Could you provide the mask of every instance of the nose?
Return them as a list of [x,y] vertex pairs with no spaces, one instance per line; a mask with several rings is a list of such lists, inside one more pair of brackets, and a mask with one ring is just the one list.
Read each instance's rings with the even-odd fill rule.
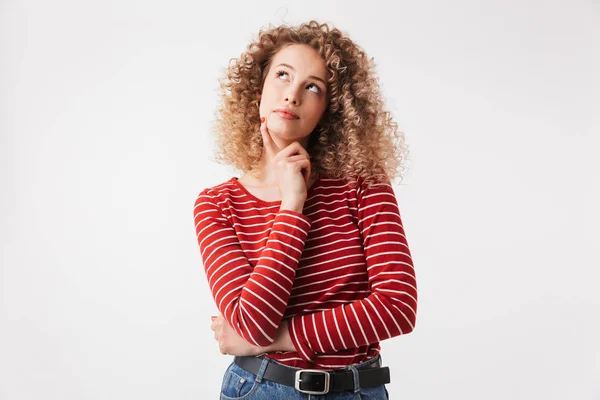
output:
[[299,105],[300,101],[300,96],[298,92],[300,90],[296,87],[290,87],[288,93],[285,97],[285,99],[286,103],[290,103],[295,105]]
[[296,99],[296,96],[290,95],[289,95],[285,97],[285,101],[295,105],[299,104],[298,103]]

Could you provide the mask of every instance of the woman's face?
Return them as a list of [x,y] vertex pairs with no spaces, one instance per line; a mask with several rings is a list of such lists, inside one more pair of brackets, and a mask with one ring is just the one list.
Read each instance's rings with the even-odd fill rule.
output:
[[[309,136],[323,116],[328,104],[327,83],[328,73],[325,62],[316,50],[306,45],[294,44],[281,49],[275,54],[265,79],[260,97],[260,116],[267,118],[267,126],[274,140],[281,145],[286,145],[294,141],[298,141],[306,146]],[[286,114],[283,110],[287,110],[295,115]]]

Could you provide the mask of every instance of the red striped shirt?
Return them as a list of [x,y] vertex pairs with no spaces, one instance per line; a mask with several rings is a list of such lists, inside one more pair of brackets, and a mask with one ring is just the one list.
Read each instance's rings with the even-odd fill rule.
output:
[[234,177],[224,183],[202,191],[195,202],[194,217],[201,256],[212,294],[218,309],[237,333],[254,345],[263,346],[271,344],[283,318],[288,320],[289,332],[297,351],[271,353],[267,356],[284,364],[302,368],[333,369],[365,361],[379,354],[379,341],[411,332],[416,324],[417,294],[415,274],[394,191],[388,182],[367,187],[360,177],[353,186],[349,180],[320,177],[309,190],[302,214],[288,210],[279,210],[282,201],[267,202],[250,194]]

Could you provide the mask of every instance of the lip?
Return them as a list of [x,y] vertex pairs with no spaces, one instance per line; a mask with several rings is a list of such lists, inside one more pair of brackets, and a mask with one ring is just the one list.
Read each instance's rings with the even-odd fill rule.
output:
[[281,118],[288,119],[298,119],[299,117],[293,112],[285,108],[278,108],[273,111],[273,112],[277,113]]

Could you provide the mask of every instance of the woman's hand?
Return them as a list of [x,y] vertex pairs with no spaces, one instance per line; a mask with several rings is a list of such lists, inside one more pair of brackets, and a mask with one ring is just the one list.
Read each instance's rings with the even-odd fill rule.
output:
[[266,347],[260,347],[252,345],[234,331],[225,319],[220,315],[211,317],[212,321],[211,328],[214,332],[214,337],[219,343],[219,348],[221,353],[237,356],[258,355],[278,351],[296,351],[288,331],[288,323],[285,319],[279,327],[275,341],[270,345]]
[[248,342],[243,338],[237,334],[220,313],[218,317],[211,317],[212,321],[211,328],[214,332],[214,337],[219,343],[219,349],[222,354],[227,354],[237,356],[246,356],[250,355],[252,356],[264,353],[264,348],[255,346]]
[[279,187],[282,199],[282,205],[293,205],[296,207],[300,206],[300,212],[307,196],[307,187],[311,174],[311,168],[310,155],[299,142],[295,141],[281,150],[273,140],[269,131],[268,131],[266,118],[262,117],[261,121],[260,130],[262,135],[264,150],[268,159],[273,165],[277,182]]

